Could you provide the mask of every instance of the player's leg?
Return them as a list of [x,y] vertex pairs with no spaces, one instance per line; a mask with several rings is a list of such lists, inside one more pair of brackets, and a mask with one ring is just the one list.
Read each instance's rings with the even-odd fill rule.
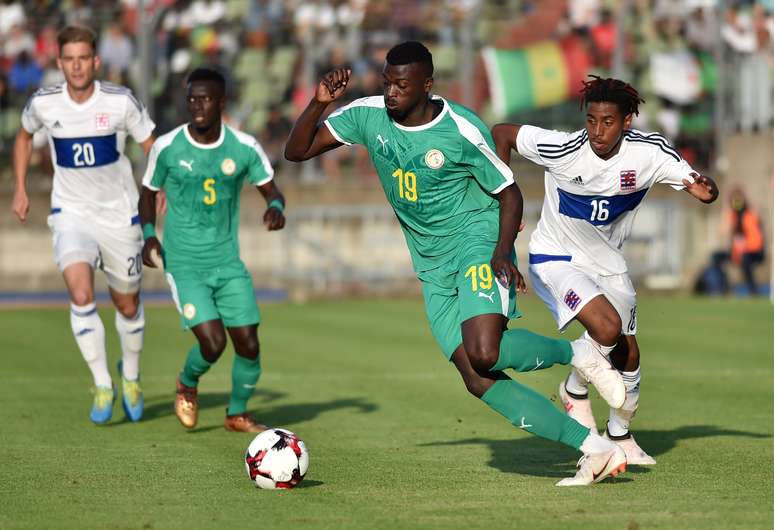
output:
[[257,331],[260,320],[260,314],[256,301],[251,277],[241,262],[235,262],[230,266],[221,268],[222,280],[214,292],[215,302],[234,344],[235,352],[232,368],[232,389],[224,423],[226,430],[240,432],[262,432],[267,426],[258,423],[252,415],[247,412],[247,402],[252,395],[261,373],[260,348]]
[[555,364],[572,364],[597,386],[602,396],[611,404],[619,406],[625,397],[620,375],[584,340],[569,341],[549,338],[524,329],[506,329],[507,320],[521,315],[516,308],[515,287],[505,288],[492,278],[490,264],[486,261],[487,251],[464,261],[457,278],[457,288],[463,340],[466,352],[477,371],[513,369],[522,372],[547,368]]
[[556,484],[560,486],[588,485],[619,473],[625,471],[626,461],[624,451],[561,412],[544,396],[510,378],[501,371],[478,372],[472,365],[463,345],[460,345],[452,354],[451,359],[461,376],[468,391],[504,417],[515,426],[543,438],[563,443],[584,453],[578,473],[573,477],[564,479]]
[[235,349],[235,354],[232,367],[232,389],[224,423],[226,430],[237,432],[261,432],[267,428],[265,425],[258,423],[252,415],[247,412],[247,402],[253,394],[261,374],[260,349],[257,331],[258,325],[249,325],[238,327],[231,327],[227,328]]
[[175,413],[181,423],[188,428],[194,427],[198,420],[198,384],[200,379],[220,357],[226,346],[226,337],[225,328],[213,299],[213,290],[210,284],[210,276],[204,272],[188,270],[184,271],[167,271],[165,275],[170,287],[172,296],[181,315],[181,324],[184,329],[191,329],[198,342],[189,350],[176,383]]
[[107,363],[104,326],[98,313],[94,295],[94,270],[99,260],[99,248],[94,236],[89,230],[89,225],[76,217],[60,212],[49,216],[48,223],[53,233],[54,255],[58,267],[62,274],[70,299],[70,321],[73,334],[79,349],[91,372],[94,384],[94,398],[90,412],[90,419],[97,424],[106,423],[112,416],[112,408],[115,395]]
[[97,227],[102,269],[105,274],[113,304],[116,309],[115,325],[120,341],[122,352],[122,358],[117,365],[122,381],[122,403],[126,416],[132,421],[139,421],[143,415],[144,401],[139,381],[139,361],[144,339],[145,320],[143,307],[140,301],[140,291],[142,264],[140,255],[142,242],[139,226],[135,224],[121,229],[106,229]]

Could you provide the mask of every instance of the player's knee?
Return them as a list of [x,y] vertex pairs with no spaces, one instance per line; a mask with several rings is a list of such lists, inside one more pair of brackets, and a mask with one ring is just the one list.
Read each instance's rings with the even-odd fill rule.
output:
[[85,290],[72,291],[70,296],[72,304],[79,306],[84,306],[90,304],[94,302],[94,298],[93,294],[89,291]]
[[490,381],[473,372],[466,374],[461,374],[465,385],[469,393],[478,398],[481,398],[491,385]]
[[201,352],[204,359],[211,363],[217,361],[225,349],[226,345],[226,339],[224,335],[216,334],[205,337],[199,340]]
[[241,340],[237,345],[235,342],[235,347],[236,353],[242,357],[252,360],[258,359],[260,347],[257,337],[251,337]]
[[621,336],[622,322],[620,317],[616,312],[609,315],[605,315],[590,332],[591,336],[599,343],[605,346],[612,346],[616,344]]
[[128,319],[134,319],[137,315],[139,308],[139,302],[136,300],[127,300],[116,304],[116,310],[124,317]]
[[486,371],[491,369],[496,363],[499,357],[499,345],[491,344],[485,341],[475,341],[470,344],[466,343],[465,348],[468,357],[472,366],[478,371]]

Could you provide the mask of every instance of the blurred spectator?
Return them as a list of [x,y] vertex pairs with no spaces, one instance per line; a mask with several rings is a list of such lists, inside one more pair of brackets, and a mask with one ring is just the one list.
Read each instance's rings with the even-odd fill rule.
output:
[[65,20],[65,25],[80,25],[89,26],[93,21],[93,12],[91,7],[86,0],[70,0],[64,4]]
[[13,26],[20,26],[24,24],[26,20],[26,18],[22,3],[14,0],[3,0],[0,4],[0,39],[4,38]]
[[754,267],[764,261],[764,238],[761,219],[758,213],[750,206],[744,193],[739,187],[731,191],[729,198],[729,209],[725,217],[722,232],[730,238],[730,250],[716,253],[713,259],[721,265],[729,260],[740,268],[749,294],[754,295],[759,293],[754,276]]
[[721,32],[724,40],[735,56],[731,66],[736,69],[734,92],[734,114],[737,118],[736,126],[744,133],[749,133],[755,130],[767,130],[770,124],[772,91],[771,70],[769,63],[771,37],[768,31],[764,8],[758,4],[748,11],[738,7],[733,7],[727,10]]
[[125,84],[127,72],[131,64],[132,58],[132,44],[130,40],[124,32],[120,24],[114,22],[109,24],[100,39],[98,53],[102,61],[104,75],[104,79],[119,84]]
[[285,142],[289,134],[293,124],[291,120],[285,115],[280,106],[274,105],[269,110],[265,127],[259,139],[261,144],[275,169],[284,164],[284,158],[283,154]]
[[42,68],[35,62],[27,51],[23,51],[17,58],[9,72],[8,81],[12,92],[16,97],[17,101],[25,100],[40,84],[43,74]]
[[12,60],[25,51],[29,56],[33,54],[35,50],[35,41],[31,34],[22,25],[16,24],[11,27],[5,39],[3,50],[3,54]]

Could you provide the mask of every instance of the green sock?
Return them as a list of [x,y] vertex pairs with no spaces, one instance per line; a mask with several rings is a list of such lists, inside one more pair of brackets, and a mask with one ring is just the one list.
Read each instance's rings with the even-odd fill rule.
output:
[[229,415],[240,414],[247,411],[247,401],[252,396],[257,382],[261,374],[260,356],[254,360],[248,359],[235,353],[232,369],[232,390],[227,413]]
[[531,389],[511,379],[500,379],[480,398],[491,408],[508,419],[512,424],[540,437],[561,442],[574,448],[578,449],[589,433],[588,429],[557,409],[549,400]]
[[511,329],[503,333],[498,360],[491,369],[493,371],[511,368],[518,372],[541,370],[556,364],[568,365],[573,355],[570,342],[562,339],[554,339],[533,333],[525,329]]
[[197,344],[189,350],[183,369],[180,375],[180,381],[185,385],[191,387],[197,387],[200,377],[209,370],[212,364],[203,358],[199,345]]

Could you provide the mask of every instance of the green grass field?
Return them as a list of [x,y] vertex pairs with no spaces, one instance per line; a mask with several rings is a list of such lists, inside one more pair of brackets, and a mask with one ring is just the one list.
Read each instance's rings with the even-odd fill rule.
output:
[[[521,432],[467,394],[453,367],[446,364],[431,339],[420,300],[386,300],[264,305],[261,332],[264,374],[250,408],[265,422],[296,431],[310,447],[311,467],[303,483],[293,491],[256,491],[246,476],[241,457],[252,436],[224,432],[222,424],[230,383],[231,350],[202,381],[200,426],[186,433],[172,413],[174,379],[193,337],[180,331],[173,307],[150,307],[142,365],[147,414],[140,424],[127,423],[118,403],[111,424],[98,428],[88,421],[90,375],[74,345],[65,308],[0,310],[0,528],[108,528],[112,529],[225,528],[548,528],[697,528],[774,528],[772,472],[774,465],[774,424],[771,411],[774,383],[774,309],[765,301],[705,300],[645,296],[640,301],[640,341],[643,354],[642,402],[634,427],[638,442],[659,461],[655,468],[631,468],[624,476],[587,488],[557,489],[555,481],[574,472],[575,451]],[[521,305],[527,316],[516,324],[549,334],[556,334],[547,312],[532,295]],[[551,396],[567,369],[556,367],[543,372],[520,375],[518,379]],[[118,355],[112,311],[104,311],[113,374]],[[608,413],[597,398],[594,411],[600,424]]]

